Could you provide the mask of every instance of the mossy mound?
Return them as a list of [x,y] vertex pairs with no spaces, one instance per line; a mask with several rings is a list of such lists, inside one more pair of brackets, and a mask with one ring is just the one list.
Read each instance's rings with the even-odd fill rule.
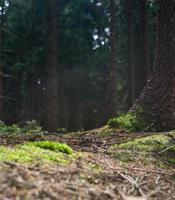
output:
[[141,155],[144,159],[150,158],[148,157],[151,156],[155,156],[163,159],[172,163],[174,162],[175,164],[175,158],[174,160],[175,154],[175,132],[172,132],[168,134],[164,134],[162,133],[144,137],[139,139],[137,139],[118,145],[114,145],[109,148],[109,152],[110,152],[116,157],[119,159],[122,158],[123,161],[124,159],[124,155],[128,155],[125,157],[129,158],[127,160],[131,161],[135,161],[136,158]]
[[49,150],[57,152],[61,152],[67,154],[73,154],[73,152],[72,148],[67,145],[68,144],[59,143],[51,141],[41,141],[39,142],[30,142],[26,144],[29,146],[37,147],[47,150]]
[[154,135],[152,136],[148,136],[144,138],[138,139],[119,145],[118,148],[123,149],[133,150],[142,151],[150,152],[155,151],[160,151],[167,147],[169,144],[170,138],[166,137],[168,136],[158,135]]
[[0,146],[0,161],[11,161],[21,163],[27,163],[25,164],[32,163],[49,163],[66,164],[70,163],[75,156],[72,149],[67,145],[59,143],[52,142],[48,142],[44,141],[44,142],[32,142],[21,145],[19,145],[13,148],[8,147]]
[[143,130],[145,126],[141,119],[136,114],[132,113],[127,113],[127,114],[119,116],[119,117],[111,119],[108,122],[108,126],[111,128],[121,128],[126,130],[130,132],[142,131]]

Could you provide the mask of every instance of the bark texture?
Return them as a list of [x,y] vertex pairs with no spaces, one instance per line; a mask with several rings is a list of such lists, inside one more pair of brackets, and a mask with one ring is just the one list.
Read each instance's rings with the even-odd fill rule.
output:
[[118,103],[117,90],[117,39],[116,20],[116,7],[115,0],[110,0],[110,5],[109,9],[110,15],[110,33],[111,31],[110,40],[110,59],[109,74],[108,89],[107,93],[108,93],[107,97],[107,101],[108,107],[107,105],[108,113],[108,118],[110,118],[116,116],[117,112]]
[[158,11],[157,34],[157,44],[155,57],[154,64],[153,75],[151,79],[147,84],[142,93],[131,110],[131,112],[140,113],[140,116],[147,126],[151,125],[152,129],[161,130],[170,130],[175,128],[175,0],[158,0]]
[[44,128],[45,128],[49,131],[53,131],[59,128],[59,88],[58,90],[59,82],[59,76],[58,71],[59,67],[58,58],[58,28],[57,23],[58,19],[57,10],[57,0],[47,0],[47,8],[48,12],[47,19],[47,31],[46,60],[46,70],[47,74],[46,91],[46,110],[44,118]]
[[136,58],[137,60],[136,65],[137,65],[136,74],[137,79],[136,77],[137,82],[136,87],[136,98],[138,97],[146,84],[149,77],[150,71],[150,61],[149,44],[148,25],[148,11],[147,7],[148,5],[148,1],[146,0],[139,0],[140,7],[139,12],[138,33],[137,46],[138,44]]
[[2,90],[2,81],[3,83],[2,78],[2,74],[1,76],[2,72],[2,64],[3,66],[2,61],[2,32],[0,27],[0,74],[1,72],[0,77],[0,120],[3,120],[3,102],[2,95],[3,97]]
[[3,70],[2,72],[3,66],[3,59],[2,54],[3,46],[2,48],[3,44],[2,45],[3,30],[2,30],[4,19],[3,20],[4,16],[4,2],[2,2],[1,6],[0,4],[1,9],[0,24],[0,120],[3,120]]
[[145,82],[148,79],[151,73],[150,58],[150,50],[149,43],[148,26],[148,1],[146,0],[142,0],[141,13],[141,24],[143,25],[141,29],[142,29],[143,35],[143,62],[145,65],[144,71],[143,69],[144,74],[145,78],[144,76]]
[[134,63],[135,56],[134,53],[135,49],[134,42],[134,6],[134,0],[131,0],[127,2],[127,17],[128,31],[127,35],[128,39],[127,38],[128,44],[128,48],[127,52],[128,52],[127,58],[128,62],[128,78],[127,83],[128,95],[127,100],[128,106],[126,107],[130,108],[130,107],[134,102],[136,98],[136,84],[135,79],[136,71]]

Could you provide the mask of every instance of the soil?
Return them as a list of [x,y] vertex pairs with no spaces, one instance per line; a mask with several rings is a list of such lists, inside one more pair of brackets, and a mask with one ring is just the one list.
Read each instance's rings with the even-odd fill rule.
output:
[[[129,162],[125,163],[115,158],[109,154],[108,149],[111,145],[137,138],[143,137],[142,133],[131,134],[120,131],[115,131],[100,138],[100,134],[101,129],[97,129],[77,135],[75,134],[64,135],[50,134],[49,135],[41,134],[18,136],[0,136],[0,145],[11,146],[29,141],[36,141],[49,140],[67,143],[75,150],[82,152],[83,156],[72,162],[69,166],[64,166],[53,164],[45,164],[27,165],[11,162],[0,162],[0,200],[73,200],[144,200],[171,200],[175,199],[175,166],[166,165],[158,166],[154,163],[145,164],[141,162]],[[151,133],[143,133],[145,135]]]

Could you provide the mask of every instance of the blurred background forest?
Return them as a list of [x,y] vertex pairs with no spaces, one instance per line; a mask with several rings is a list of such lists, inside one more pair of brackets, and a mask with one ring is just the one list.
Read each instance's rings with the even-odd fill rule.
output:
[[0,0],[0,110],[0,118],[8,124],[17,123],[35,119],[46,129],[50,130],[64,127],[68,130],[92,129],[104,125],[110,118],[127,111],[140,94],[151,74],[155,44],[156,32],[156,4],[153,0],[53,0]]

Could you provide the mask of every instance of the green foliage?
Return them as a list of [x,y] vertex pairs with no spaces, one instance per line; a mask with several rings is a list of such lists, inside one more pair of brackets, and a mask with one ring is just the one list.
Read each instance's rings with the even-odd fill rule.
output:
[[0,124],[0,135],[13,134],[21,133],[21,129],[18,125],[14,125],[10,126],[5,125],[5,123],[1,121]]
[[136,114],[132,113],[128,113],[124,115],[119,116],[121,117],[114,118],[109,120],[108,125],[111,128],[122,128],[127,130],[131,132],[140,131],[142,131],[144,129],[144,125],[142,121]]
[[38,121],[33,120],[32,121],[28,121],[24,127],[19,127],[19,126],[15,124],[10,126],[6,125],[4,122],[0,121],[0,135],[8,135],[15,134],[13,135],[20,134],[26,134],[37,133],[41,133],[42,131],[42,129],[37,122]]
[[33,121],[27,121],[25,126],[22,128],[23,132],[28,133],[38,133],[42,132],[42,128],[38,123],[36,120],[31,120]]
[[59,128],[55,131],[60,134],[64,134],[67,133],[67,129],[65,128]]
[[42,142],[37,142],[27,143],[28,146],[31,146],[40,148],[53,151],[57,152],[61,152],[67,154],[73,154],[73,151],[71,147],[70,147],[66,144],[59,143],[50,141],[40,141]]
[[[0,146],[0,161],[11,161],[21,163],[47,163],[47,162],[51,163],[66,164],[70,163],[73,157],[74,157],[72,149],[66,145],[58,143],[58,145],[56,145],[56,143],[45,142],[41,143],[27,143],[23,145],[19,145],[14,148],[4,147],[5,146]],[[65,155],[66,152],[66,157]]]

